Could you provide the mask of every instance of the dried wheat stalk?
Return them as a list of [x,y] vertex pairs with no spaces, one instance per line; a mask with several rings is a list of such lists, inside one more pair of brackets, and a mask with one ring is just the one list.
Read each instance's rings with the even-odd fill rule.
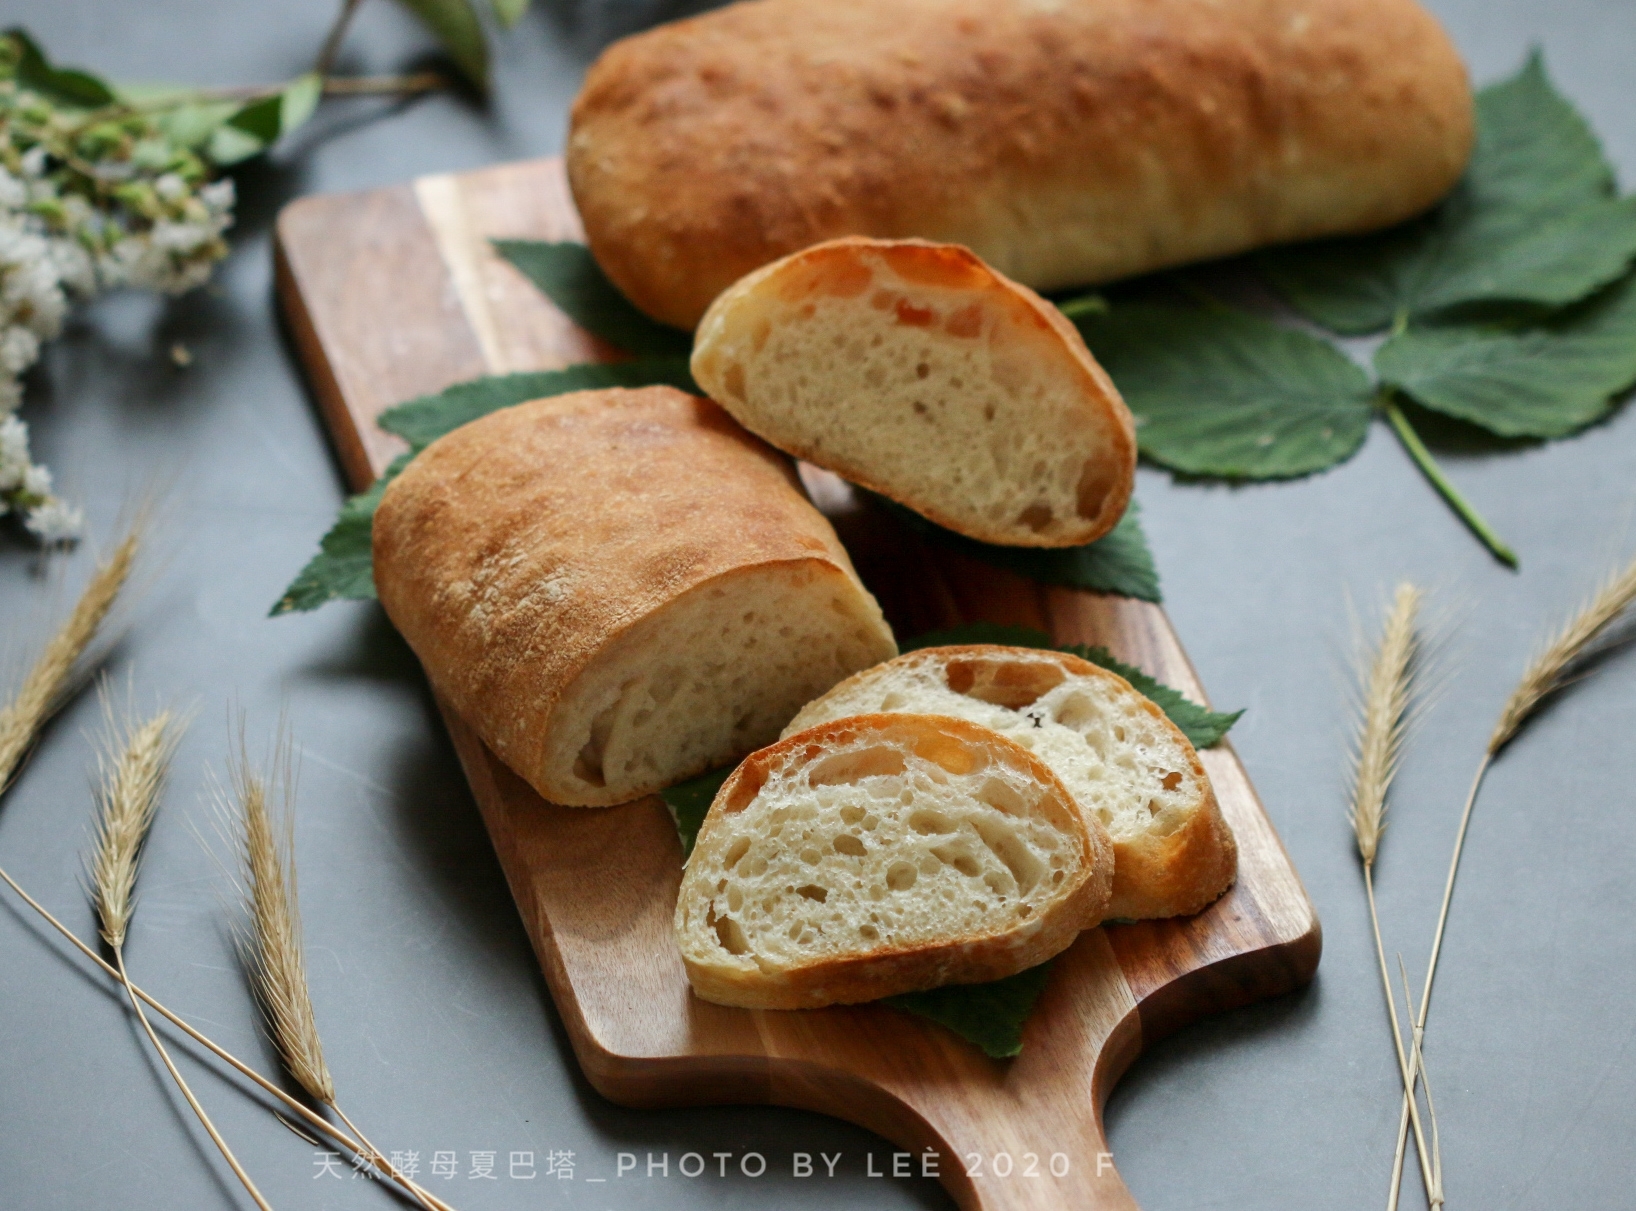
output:
[[251,933],[244,941],[253,981],[271,1035],[287,1070],[312,1097],[335,1112],[365,1147],[368,1159],[411,1192],[425,1208],[434,1206],[428,1194],[399,1173],[338,1105],[333,1080],[324,1057],[305,968],[294,857],[293,812],[289,794],[291,782],[287,745],[281,745],[281,779],[286,795],[281,826],[275,827],[269,807],[269,780],[252,771],[241,740],[234,778],[239,820],[240,883]]
[[[1398,587],[1377,644],[1360,651],[1359,718],[1354,750],[1352,798],[1349,815],[1363,868],[1369,913],[1399,1069],[1405,1092],[1414,1087],[1384,952],[1373,885],[1373,868],[1384,831],[1389,789],[1397,771],[1411,718],[1411,700],[1418,642],[1416,624],[1422,593],[1408,582]],[[1444,1202],[1436,1177],[1440,1169],[1426,1143],[1417,1104],[1411,1097],[1409,1107],[1430,1205],[1434,1209]],[[1387,1205],[1396,1206],[1395,1185]]]
[[12,700],[0,709],[0,792],[8,786],[37,732],[59,702],[76,665],[96,635],[128,579],[140,547],[144,522],[140,516],[106,558],[100,562],[69,616],[39,655]]
[[[335,1125],[213,1041],[132,981],[127,987],[142,1001],[187,1036],[245,1077],[316,1129],[326,1134],[348,1151],[368,1159],[376,1153]],[[4,869],[0,867],[0,880],[7,884],[16,895],[81,953],[110,977],[123,985],[119,972],[17,883]],[[454,1211],[449,1205],[407,1179],[398,1178],[402,1183],[419,1197],[425,1198],[441,1211]],[[384,1168],[389,1177],[394,1173]]]
[[[1479,792],[1491,763],[1547,698],[1566,684],[1568,673],[1596,640],[1636,602],[1636,559],[1608,578],[1566,625],[1532,659],[1503,706],[1473,778],[1462,809],[1416,1017],[1416,1031],[1423,1033],[1463,848]],[[1397,1139],[1394,1164],[1394,1193],[1402,1170],[1413,1085],[1406,1090]]]
[[1594,641],[1636,601],[1636,559],[1621,571],[1609,577],[1576,614],[1531,661],[1503,707],[1488,744],[1488,755],[1495,755],[1508,743],[1545,698],[1563,686],[1566,673]]
[[158,799],[176,739],[169,712],[163,712],[143,724],[129,726],[122,737],[110,711],[109,747],[100,760],[103,775],[96,851],[91,863],[94,902],[98,911],[101,933],[115,955],[115,968],[144,1031],[202,1125],[259,1208],[272,1210],[189,1086],[151,1024],[129,981],[123,947],[134,904],[133,895],[141,849],[157,809]]
[[241,760],[234,777],[241,820],[240,855],[247,912],[251,923],[251,937],[247,946],[253,982],[267,1020],[270,1034],[288,1071],[311,1096],[324,1105],[333,1105],[336,1091],[324,1055],[313,1009],[305,968],[293,851],[293,814],[285,810],[280,836],[276,834],[268,804],[268,784]]
[[[370,1143],[353,1138],[228,1052],[131,981],[123,966],[122,943],[132,908],[137,859],[162,779],[162,756],[169,758],[168,741],[155,741],[150,729],[145,740],[124,747],[136,750],[139,759],[125,767],[119,793],[104,800],[115,804],[116,818],[101,820],[91,874],[101,930],[119,939],[116,968],[83,941],[0,867],[0,879],[45,921],[124,989],[150,1038],[180,1084],[184,1084],[136,1001],[144,1002],[195,1041],[350,1152],[370,1160],[424,1204],[445,1211],[454,1209],[398,1172]],[[0,707],[0,796],[8,789],[19,764],[70,681],[75,666],[92,643],[130,575],[140,548],[145,512],[140,514],[108,558],[100,563],[70,615],[30,669],[17,693]],[[139,772],[158,768],[157,778]]]

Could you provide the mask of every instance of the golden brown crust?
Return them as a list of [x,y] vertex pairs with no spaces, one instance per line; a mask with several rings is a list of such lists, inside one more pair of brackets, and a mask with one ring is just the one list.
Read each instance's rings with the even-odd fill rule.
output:
[[1000,979],[1040,964],[1070,946],[1079,933],[1103,920],[1113,880],[1113,854],[1106,834],[1092,821],[1089,827],[1055,774],[1026,748],[966,720],[904,714],[879,714],[853,717],[815,726],[751,754],[721,787],[700,830],[694,852],[706,849],[725,816],[750,804],[772,768],[805,749],[817,755],[869,732],[898,733],[911,730],[933,738],[944,735],[986,752],[994,760],[1022,769],[1049,790],[1038,806],[1060,828],[1080,836],[1081,881],[1032,931],[974,937],[931,946],[882,948],[865,955],[816,962],[780,971],[737,970],[697,963],[684,952],[684,965],[695,994],[716,1003],[759,1009],[797,1009],[863,1002],[948,984],[977,983]]
[[845,699],[861,684],[876,679],[889,667],[929,660],[947,666],[951,661],[1022,656],[1031,661],[1053,661],[1069,675],[1103,681],[1131,699],[1173,738],[1190,762],[1189,772],[1202,790],[1202,801],[1181,827],[1166,836],[1145,835],[1112,841],[1115,863],[1111,898],[1104,915],[1108,919],[1156,919],[1195,914],[1220,897],[1237,880],[1237,841],[1220,810],[1211,782],[1195,749],[1159,706],[1116,673],[1068,652],[987,644],[971,644],[919,649],[903,654],[892,661],[857,672],[834,687],[795,718],[789,727],[800,728],[808,714],[830,699]]
[[[745,344],[744,322],[734,323],[735,312],[754,316],[748,323],[775,323],[814,296],[861,296],[876,281],[875,260],[903,282],[952,292],[964,304],[1003,314],[1003,323],[1018,335],[1049,335],[1049,344],[1027,350],[1035,356],[1055,354],[1078,376],[1083,410],[1070,441],[1085,433],[1099,435],[1094,516],[1068,513],[1061,528],[1046,534],[1017,523],[985,527],[970,514],[953,514],[933,495],[907,499],[899,484],[885,482],[864,465],[838,464],[830,453],[762,432],[792,455],[837,472],[848,480],[908,506],[943,527],[989,543],[1065,548],[1092,542],[1109,532],[1124,514],[1133,489],[1137,451],[1134,420],[1112,380],[1090,352],[1077,328],[1053,305],[1028,288],[1003,276],[965,247],[917,239],[883,240],[866,237],[842,237],[796,252],[745,277],[718,296],[700,324],[691,366],[699,384],[752,430],[760,432],[756,410],[734,394],[721,367],[726,346]],[[935,322],[950,331],[971,312],[951,305],[947,314],[915,315],[916,322]]]
[[1204,782],[1206,800],[1177,832],[1138,847],[1115,845],[1116,853],[1123,853],[1123,864],[1116,858],[1113,894],[1105,916],[1110,919],[1156,919],[1196,914],[1215,901],[1235,882],[1237,875],[1237,848],[1235,839],[1222,814],[1208,778]]
[[578,676],[634,625],[701,586],[770,565],[785,565],[862,588],[832,528],[804,497],[790,461],[744,431],[713,403],[667,387],[577,392],[504,409],[457,429],[426,448],[386,490],[373,524],[375,582],[386,612],[420,658],[435,687],[498,755],[550,801],[593,802],[548,779],[555,713]]
[[691,328],[717,293],[749,271],[800,248],[841,235],[919,236],[967,246],[1009,276],[1043,290],[1102,281],[1272,243],[1374,230],[1426,209],[1455,183],[1471,150],[1473,119],[1467,74],[1443,29],[1412,0],[898,0],[755,0],[615,42],[592,67],[573,110],[566,160],[574,195],[598,263],[638,306],[664,321]]

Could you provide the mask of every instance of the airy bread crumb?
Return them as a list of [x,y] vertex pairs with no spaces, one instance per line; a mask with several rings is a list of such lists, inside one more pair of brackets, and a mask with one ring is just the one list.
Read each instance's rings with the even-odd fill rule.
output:
[[747,759],[719,791],[686,868],[675,917],[677,937],[694,991],[715,1002],[758,1008],[796,1008],[862,1001],[943,984],[996,980],[1046,960],[1100,919],[1111,887],[1113,858],[1103,829],[1079,813],[1058,779],[1024,748],[963,720],[876,714],[827,724],[791,736]]

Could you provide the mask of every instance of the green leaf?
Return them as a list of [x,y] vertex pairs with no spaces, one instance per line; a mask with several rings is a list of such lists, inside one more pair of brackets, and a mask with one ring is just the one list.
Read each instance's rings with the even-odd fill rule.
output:
[[92,109],[113,104],[118,100],[114,90],[99,77],[79,69],[56,67],[49,63],[40,47],[22,27],[13,27],[5,31],[5,36],[13,41],[17,52],[15,79],[20,86],[62,104],[77,108]]
[[321,541],[320,550],[309,562],[271,609],[270,616],[314,610],[329,601],[338,599],[365,600],[377,597],[372,574],[372,519],[387,485],[407,466],[413,454],[403,454],[396,459],[370,489],[346,500],[337,520]]
[[687,356],[692,349],[692,334],[658,323],[636,309],[606,277],[584,244],[522,240],[494,240],[495,249],[526,276],[579,326],[618,348],[637,355],[660,356]]
[[[322,96],[323,79],[316,73],[309,72],[292,81],[280,91],[244,104],[209,134],[205,155],[215,163],[224,166],[245,160],[268,149],[280,138],[303,124],[310,118]],[[208,111],[201,108],[193,120],[201,123]]]
[[529,9],[530,0],[491,0],[493,12],[502,25],[508,29],[514,26]]
[[1636,382],[1636,275],[1631,275],[1579,306],[1534,324],[1461,323],[1413,329],[1390,338],[1376,352],[1375,365],[1383,381],[1396,387],[1423,406],[1508,437],[1560,437],[1595,421],[1609,411],[1613,397]]
[[[201,101],[180,104],[154,114],[155,125],[170,142],[176,145],[205,153],[215,164],[225,163],[208,154],[208,148],[217,134],[242,107],[237,101]],[[253,146],[257,149],[248,153],[253,155],[263,148],[260,143],[243,136],[237,143],[242,146]]]
[[1045,632],[1029,627],[989,623],[974,623],[922,635],[901,645],[904,652],[931,647],[971,644],[995,644],[1056,650],[1070,653],[1119,675],[1158,706],[1197,749],[1212,747],[1223,737],[1244,712],[1216,712],[1188,698],[1179,691],[1158,681],[1140,669],[1116,659],[1103,646],[1057,645]]
[[670,811],[681,841],[684,860],[691,854],[698,834],[716,794],[737,766],[733,765],[711,771],[661,791],[661,796]]
[[666,384],[696,393],[685,358],[648,358],[616,363],[582,364],[560,370],[529,372],[483,378],[451,386],[443,391],[400,404],[382,413],[377,422],[381,428],[404,438],[417,450],[456,428],[496,410],[543,397],[588,389]]
[[1636,205],[1614,198],[1614,175],[1592,130],[1572,105],[1553,88],[1537,51],[1515,77],[1480,91],[1477,98],[1477,142],[1468,171],[1454,192],[1428,216],[1377,235],[1271,251],[1257,258],[1263,274],[1295,309],[1335,331],[1352,335],[1378,331],[1399,322],[1474,303],[1509,301],[1556,307],[1576,301],[1620,276],[1636,254]]
[[869,496],[908,527],[961,554],[1044,583],[1114,594],[1156,603],[1162,600],[1159,575],[1138,518],[1139,508],[1134,499],[1112,531],[1093,543],[1067,548],[1025,548],[982,543],[939,526],[895,501],[870,492]]
[[467,80],[481,91],[487,92],[489,87],[489,57],[487,44],[481,24],[469,0],[400,0],[434,35]]
[[1372,414],[1373,388],[1365,372],[1326,340],[1221,306],[1200,309],[1135,302],[1117,306],[1106,315],[1075,319],[1090,348],[1116,383],[1135,417],[1141,451],[1153,461],[1188,474],[1250,479],[1288,478],[1323,470],[1351,456],[1363,443]]
[[1047,962],[1007,978],[982,984],[953,985],[885,998],[883,1004],[930,1019],[957,1033],[995,1059],[1011,1058],[1021,1053],[1023,1027],[1048,981],[1052,963]]

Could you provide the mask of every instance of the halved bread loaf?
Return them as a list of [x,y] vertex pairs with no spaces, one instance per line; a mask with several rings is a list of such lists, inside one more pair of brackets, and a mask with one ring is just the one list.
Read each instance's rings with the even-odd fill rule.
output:
[[936,986],[1001,979],[1051,958],[1104,916],[1114,862],[1102,827],[1080,813],[1056,776],[1026,749],[984,728],[960,720],[897,714],[855,717],[809,729],[751,755],[724,784],[710,809],[684,873],[674,926],[690,982],[698,996],[717,1003],[764,1009],[789,1009],[858,1002]]
[[1088,817],[1106,827],[1113,844],[1116,870],[1108,918],[1158,918],[1195,913],[1216,899],[1236,878],[1237,849],[1194,748],[1158,707],[1119,676],[1069,653],[994,645],[970,645],[923,649],[856,674],[804,708],[788,726],[785,737],[840,718],[895,711],[963,718],[989,727],[1027,747],[1055,772]]
[[1124,511],[1132,489],[1136,456],[1133,421],[1121,398],[1070,322],[1032,291],[1001,276],[963,247],[918,242],[848,238],[817,245],[756,271],[729,288],[712,305],[699,326],[692,361],[693,375],[706,392],[751,430],[778,447],[902,503],[941,525],[981,541],[1036,548],[1087,544],[1112,529]]
[[801,493],[791,462],[741,429],[713,403],[667,387],[579,392],[528,403],[488,415],[435,441],[387,488],[373,522],[374,568],[379,597],[439,691],[497,754],[551,802],[588,807],[621,803],[731,761],[770,741],[801,705],[848,674],[896,653],[890,631],[827,521]]

